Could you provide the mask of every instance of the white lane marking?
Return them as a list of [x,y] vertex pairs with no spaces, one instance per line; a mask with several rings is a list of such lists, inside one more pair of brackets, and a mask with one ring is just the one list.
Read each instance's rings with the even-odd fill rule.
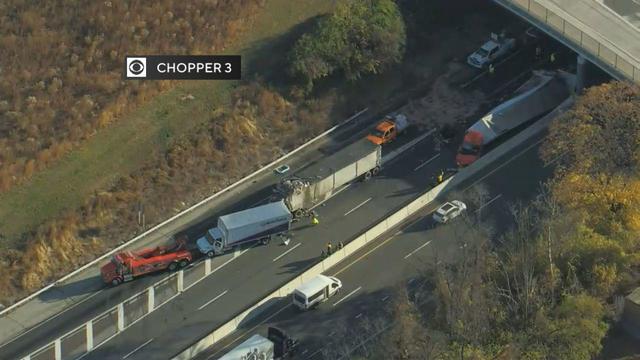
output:
[[269,196],[267,197],[262,199],[255,203],[250,205],[250,207],[254,207],[254,206],[259,204],[266,200],[267,200],[271,197]]
[[415,278],[411,278],[408,282],[409,285],[415,281],[416,279]]
[[391,296],[386,296],[381,300],[384,302]]
[[475,211],[476,213],[478,212],[485,207],[489,205],[500,198],[502,195],[503,194],[499,194],[481,206]]
[[362,288],[360,287],[358,287],[358,288],[354,290],[339,300],[335,303],[334,302],[333,306],[337,306],[337,305],[351,296],[357,292]]
[[437,154],[431,158],[427,160],[412,170],[414,171],[414,172],[418,170],[440,156],[440,153]]
[[274,259],[273,258],[273,262],[274,262],[278,260],[286,255],[290,252],[294,250],[296,248],[302,244],[300,243],[299,243],[294,246],[286,251],[285,252]]
[[[251,248],[241,251],[237,256],[235,255],[224,263],[217,267],[213,270],[211,272],[209,275],[210,275],[228,264],[229,263],[242,255],[250,249]],[[253,247],[254,247],[258,245],[254,245]]]
[[122,357],[123,360],[126,359],[137,351],[139,350],[153,341],[154,340],[153,338],[151,339],[139,346],[129,353]]
[[[413,254],[417,252],[426,246],[430,244],[431,240],[429,240],[424,244],[419,247],[408,254],[403,258],[406,259],[413,255]],[[414,279],[410,280],[413,281]]]
[[356,316],[355,317],[356,319],[360,318],[362,315],[362,313],[360,313]]
[[372,200],[372,198],[368,198],[368,199],[358,205],[343,215],[346,216],[355,211],[364,205],[371,200]]
[[218,299],[223,296],[229,291],[227,290],[226,290],[220,294],[207,302],[198,308],[198,310],[202,310],[202,309]]

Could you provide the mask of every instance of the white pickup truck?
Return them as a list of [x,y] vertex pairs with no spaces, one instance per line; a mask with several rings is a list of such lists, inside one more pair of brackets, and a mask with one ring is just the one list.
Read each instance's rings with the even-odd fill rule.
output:
[[492,33],[491,35],[491,39],[482,45],[482,47],[467,57],[467,63],[472,66],[478,68],[482,68],[494,62],[498,59],[506,55],[516,48],[516,40],[512,38],[508,38],[503,35]]

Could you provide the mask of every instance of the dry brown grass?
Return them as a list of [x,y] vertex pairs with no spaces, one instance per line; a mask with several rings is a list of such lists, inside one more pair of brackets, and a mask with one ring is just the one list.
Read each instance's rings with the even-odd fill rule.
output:
[[231,107],[212,114],[209,121],[193,134],[178,139],[158,161],[129,176],[123,177],[109,190],[96,194],[80,209],[43,225],[29,237],[27,247],[21,252],[12,250],[0,255],[5,259],[4,266],[16,274],[15,278],[5,277],[0,283],[0,302],[10,303],[96,257],[122,240],[132,237],[138,229],[136,203],[144,203],[147,223],[157,223],[172,213],[198,201],[255,169],[260,164],[267,163],[301,142],[310,135],[319,132],[328,125],[329,106],[334,102],[332,98],[293,104],[276,92],[256,82],[235,90]]
[[134,1],[111,1],[71,2],[59,0],[40,2],[20,0],[7,0],[0,3],[0,98],[0,191],[5,191],[42,169],[50,165],[75,146],[118,119],[122,113],[148,100],[159,92],[168,89],[174,84],[166,81],[156,82],[121,81],[124,55],[155,53],[190,54],[220,52],[241,29],[247,16],[256,12],[264,0],[206,0],[184,1],[163,0],[146,3]]

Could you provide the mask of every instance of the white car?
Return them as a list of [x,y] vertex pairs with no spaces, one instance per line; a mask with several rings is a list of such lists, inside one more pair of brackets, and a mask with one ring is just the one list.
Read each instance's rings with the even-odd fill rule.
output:
[[480,69],[496,61],[500,58],[505,56],[515,48],[515,39],[511,38],[506,38],[503,36],[499,36],[495,34],[492,34],[492,39],[483,44],[482,47],[472,54],[468,56],[467,63],[472,66]]
[[458,200],[453,200],[442,205],[435,211],[433,215],[433,219],[437,222],[441,223],[445,223],[457,217],[461,214],[467,209],[466,205],[462,202]]
[[285,164],[276,168],[275,171],[277,174],[282,175],[286,174],[290,169],[291,168],[287,165]]

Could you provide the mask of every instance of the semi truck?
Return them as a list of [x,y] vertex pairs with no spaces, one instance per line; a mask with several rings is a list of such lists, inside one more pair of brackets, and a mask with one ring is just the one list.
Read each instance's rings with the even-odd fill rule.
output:
[[199,251],[209,257],[211,257],[225,253],[230,249],[247,243],[259,241],[266,245],[274,236],[285,235],[290,229],[293,217],[283,200],[274,202],[233,213],[221,216],[217,219],[217,226],[208,230],[205,235],[196,241]]
[[367,136],[367,139],[377,145],[382,145],[391,142],[397,138],[397,136],[409,127],[409,122],[407,118],[404,114],[396,114],[394,115],[388,115],[378,124],[373,132]]
[[186,238],[179,238],[173,246],[161,246],[134,251],[125,251],[115,254],[109,262],[101,267],[101,275],[104,282],[115,286],[135,278],[142,275],[167,269],[172,271],[187,266],[193,259],[191,252],[186,249]]
[[359,179],[367,180],[378,173],[381,167],[381,146],[365,139],[361,139],[312,165],[280,181],[274,188],[274,198],[282,198],[296,219],[309,214],[312,207],[327,199],[343,186]]
[[272,327],[268,327],[268,334],[266,338],[258,334],[253,335],[242,343],[231,350],[218,360],[277,360],[286,358],[292,356],[298,345],[298,341],[288,336],[285,332],[278,328]]
[[537,119],[557,107],[570,95],[568,82],[572,75],[566,73],[562,74],[554,71],[534,71],[532,77],[514,92],[515,96],[494,108],[475,123],[466,131],[461,145],[456,156],[456,162],[459,167],[465,167],[476,161],[487,147],[503,135],[529,122]]

